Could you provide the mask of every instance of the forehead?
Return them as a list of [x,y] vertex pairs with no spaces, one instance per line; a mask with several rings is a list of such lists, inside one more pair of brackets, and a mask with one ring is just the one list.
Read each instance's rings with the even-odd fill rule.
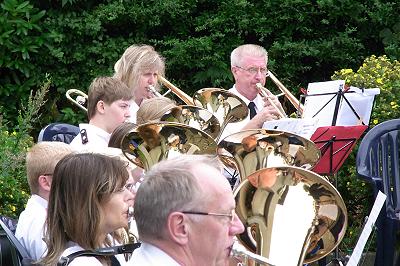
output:
[[231,188],[228,181],[222,174],[222,173],[213,167],[206,165],[197,165],[193,168],[193,172],[197,179],[201,188],[202,188],[203,192],[210,196],[214,195],[218,201],[222,201],[226,203],[233,203],[233,196]]
[[264,56],[256,56],[244,55],[242,58],[242,63],[243,67],[248,67],[252,66],[261,67],[266,67],[266,61]]

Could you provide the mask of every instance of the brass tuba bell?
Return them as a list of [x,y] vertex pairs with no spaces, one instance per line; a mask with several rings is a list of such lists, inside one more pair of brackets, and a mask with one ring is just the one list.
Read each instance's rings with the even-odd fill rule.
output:
[[207,110],[201,107],[188,105],[181,105],[172,108],[165,114],[161,117],[161,121],[181,123],[198,129],[208,134],[215,139],[219,135],[220,129],[220,125],[218,119],[211,113]]
[[241,99],[236,95],[226,90],[217,88],[204,88],[199,90],[194,94],[193,99],[194,104],[201,107],[205,108],[215,116],[216,116],[219,121],[221,127],[220,132],[217,138],[217,142],[224,129],[228,123],[233,123],[241,121],[248,116],[248,110],[247,106],[242,99]]
[[218,144],[218,154],[224,158],[222,161],[234,161],[238,168],[241,176],[241,182],[234,192],[236,203],[236,212],[247,230],[238,237],[239,241],[249,250],[266,258],[274,265],[300,265],[318,260],[329,254],[340,242],[344,236],[347,225],[347,212],[344,202],[337,190],[325,179],[310,170],[320,158],[320,154],[314,143],[297,135],[280,131],[258,129],[239,132],[226,137]]
[[216,147],[216,143],[213,138],[206,133],[202,131],[184,124],[165,122],[159,122],[155,123],[149,123],[140,125],[137,128],[126,134],[121,142],[121,148],[124,155],[133,163],[147,171],[155,164],[162,160],[174,157],[183,154],[215,154]]

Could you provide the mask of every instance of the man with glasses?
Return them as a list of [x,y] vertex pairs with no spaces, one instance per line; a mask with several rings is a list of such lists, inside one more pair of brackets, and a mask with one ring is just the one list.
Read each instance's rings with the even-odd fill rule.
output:
[[162,265],[166,266],[179,265],[227,265],[234,240],[234,236],[244,231],[243,225],[235,213],[235,201],[229,184],[222,174],[218,158],[201,155],[184,155],[158,163],[146,174],[143,182],[139,188],[135,200],[134,213],[139,233],[139,237],[142,244],[140,248],[134,251],[130,261],[130,265]]
[[247,118],[240,122],[231,124],[226,127],[223,134],[225,136],[236,132],[242,129],[254,129],[261,128],[264,122],[266,121],[279,119],[279,111],[283,112],[284,113],[281,105],[276,96],[269,92],[267,92],[270,99],[280,110],[278,111],[266,98],[260,96],[256,84],[259,83],[264,87],[268,73],[267,65],[268,61],[268,55],[266,50],[260,46],[252,44],[246,44],[238,47],[231,52],[231,71],[234,77],[235,83],[233,87],[229,91],[240,97],[249,107],[249,114]]

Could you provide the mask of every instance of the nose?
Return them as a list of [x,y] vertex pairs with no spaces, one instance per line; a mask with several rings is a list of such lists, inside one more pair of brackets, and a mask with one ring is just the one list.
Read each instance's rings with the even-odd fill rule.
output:
[[230,229],[230,234],[232,235],[236,235],[240,234],[244,232],[244,226],[240,219],[239,218],[235,212],[235,215],[232,223]]
[[156,84],[157,80],[157,76],[158,75],[154,74],[150,76],[148,80],[148,84],[152,85]]

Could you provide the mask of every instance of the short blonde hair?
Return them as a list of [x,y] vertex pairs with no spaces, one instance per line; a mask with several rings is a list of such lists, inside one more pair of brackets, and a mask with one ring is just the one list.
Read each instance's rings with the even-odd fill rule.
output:
[[116,78],[112,77],[96,77],[92,82],[89,88],[88,97],[88,119],[90,120],[96,113],[96,109],[97,103],[101,100],[107,104],[111,104],[118,100],[124,100],[128,101],[133,99],[133,91],[128,89],[128,87],[122,82]]
[[114,68],[115,72],[114,77],[118,78],[124,83],[131,89],[135,90],[139,83],[139,76],[147,71],[158,71],[158,74],[164,76],[165,70],[165,60],[160,54],[155,51],[154,47],[147,45],[132,45],[126,49],[120,59],[115,63]]
[[168,111],[177,106],[171,99],[164,97],[153,97],[155,98],[146,99],[142,102],[137,112],[137,124],[140,125],[145,123],[156,122],[160,121],[161,117]]
[[39,192],[39,188],[38,177],[41,175],[52,175],[54,171],[56,164],[64,157],[74,151],[73,147],[63,142],[53,142],[43,141],[36,144],[30,148],[26,155],[26,166],[28,183],[32,194],[36,194]]
[[268,54],[266,50],[266,49],[261,46],[253,44],[247,44],[239,46],[232,51],[231,56],[231,67],[237,66],[241,66],[243,56],[246,56],[265,57],[265,62],[267,66],[268,60]]

